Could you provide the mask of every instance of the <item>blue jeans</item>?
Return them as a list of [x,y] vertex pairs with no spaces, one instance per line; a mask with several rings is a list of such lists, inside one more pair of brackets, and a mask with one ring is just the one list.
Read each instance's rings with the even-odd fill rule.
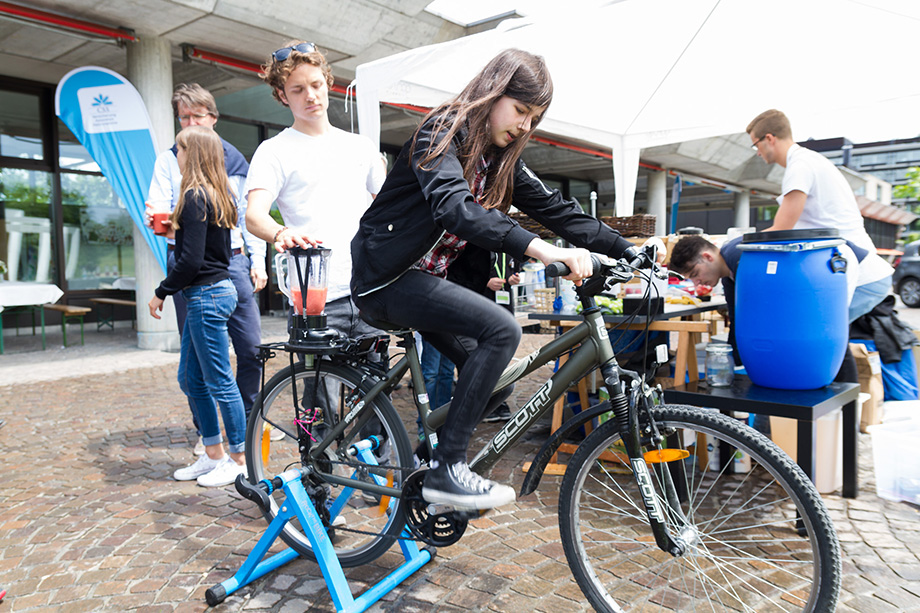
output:
[[450,402],[453,389],[454,364],[423,337],[423,349],[420,362],[427,392],[429,397],[430,406],[432,410]]
[[191,286],[181,290],[188,310],[181,339],[181,350],[178,377],[179,386],[187,396],[205,445],[221,444],[222,440],[215,400],[219,406],[232,453],[242,453],[245,449],[246,418],[242,399],[230,367],[228,327],[227,322],[237,305],[237,292],[232,282],[228,279],[209,285]]
[[[236,382],[242,397],[247,417],[259,393],[261,384],[261,364],[256,346],[261,343],[261,324],[259,308],[250,276],[250,261],[248,256],[244,254],[232,255],[229,270],[231,280],[237,291],[237,306],[227,323],[229,333],[237,360]],[[176,311],[178,328],[181,333],[184,329],[187,308],[185,300],[180,293],[173,296]],[[171,271],[175,264],[174,251],[168,251],[167,270]]]
[[892,287],[892,281],[890,275],[889,277],[857,287],[850,302],[848,310],[848,319],[849,323],[853,323],[858,318],[873,310],[891,291]]

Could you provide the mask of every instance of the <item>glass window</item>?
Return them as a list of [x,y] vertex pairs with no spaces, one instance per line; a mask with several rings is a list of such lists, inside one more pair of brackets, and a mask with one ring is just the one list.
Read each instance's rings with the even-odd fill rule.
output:
[[0,156],[34,160],[42,160],[43,156],[41,122],[40,115],[40,100],[38,95],[18,92],[0,90]]
[[232,120],[221,118],[215,128],[221,137],[233,145],[245,156],[247,160],[251,160],[254,153],[260,142],[259,135],[259,127],[255,125],[238,122]]
[[0,256],[7,264],[7,278],[12,281],[28,281],[50,283],[55,281],[53,227],[51,220],[51,173],[22,169],[0,168]]
[[591,208],[590,195],[592,188],[592,184],[587,181],[573,179],[569,181],[569,197],[577,200],[585,212],[590,213]]
[[68,127],[58,119],[59,140],[58,149],[59,163],[62,170],[76,170],[94,172],[101,172],[101,170],[89,153],[70,131]]
[[133,222],[108,181],[101,175],[61,173],[63,231],[65,262],[65,277],[68,290],[83,290],[119,288],[118,280],[127,278],[133,281],[134,271]]

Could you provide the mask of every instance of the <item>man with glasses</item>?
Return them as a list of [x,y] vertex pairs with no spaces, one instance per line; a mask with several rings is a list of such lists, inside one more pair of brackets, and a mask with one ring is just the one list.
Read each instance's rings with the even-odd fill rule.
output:
[[[256,346],[261,343],[260,311],[254,294],[266,286],[267,278],[265,266],[266,243],[246,230],[245,223],[246,201],[243,190],[248,168],[247,160],[233,145],[222,139],[225,163],[230,185],[236,197],[240,223],[231,234],[232,257],[229,272],[238,294],[238,305],[228,321],[228,329],[237,359],[237,380],[247,416],[258,395],[261,383],[261,367]],[[181,175],[176,157],[177,147],[173,146],[157,156],[146,204],[147,224],[151,226],[152,212],[167,205],[170,211],[177,205],[180,195]],[[182,129],[191,126],[202,126],[213,129],[219,116],[213,95],[198,84],[178,84],[172,97],[173,109]],[[180,292],[173,296],[179,331],[183,330],[186,314],[186,304]],[[168,238],[167,269],[171,270],[175,264],[173,249],[174,240]],[[195,448],[196,456],[205,453],[200,438]],[[248,256],[242,251],[245,243]]]
[[[279,253],[296,245],[305,248],[319,244],[333,251],[328,273],[329,282],[326,312],[328,326],[351,337],[376,331],[361,320],[350,296],[351,263],[350,242],[357,231],[359,220],[382,185],[385,177],[385,161],[369,139],[333,127],[328,119],[329,91],[333,84],[331,67],[313,44],[303,41],[292,41],[275,51],[263,67],[262,80],[271,87],[273,97],[292,112],[292,126],[260,144],[253,157],[245,188],[248,198],[247,225],[254,234],[273,243]],[[275,221],[269,213],[273,202],[277,203],[284,225]]]
[[779,200],[780,206],[773,223],[766,231],[796,229],[837,228],[841,237],[868,251],[870,257],[860,261],[860,285],[850,305],[850,322],[871,310],[891,291],[892,267],[876,254],[875,246],[865,229],[863,220],[854,193],[838,168],[821,154],[800,146],[793,141],[789,119],[780,111],[771,109],[755,117],[746,128],[752,143],[752,147],[767,164],[775,163],[785,168]]

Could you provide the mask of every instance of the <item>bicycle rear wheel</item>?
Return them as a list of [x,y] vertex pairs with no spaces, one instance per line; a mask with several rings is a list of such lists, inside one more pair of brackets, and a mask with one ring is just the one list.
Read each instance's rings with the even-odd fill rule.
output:
[[[686,459],[648,466],[670,534],[688,542],[685,554],[675,558],[657,546],[614,420],[597,428],[579,447],[568,464],[560,494],[559,513],[561,536],[567,560],[582,591],[597,611],[713,611],[833,611],[840,589],[840,552],[835,530],[817,491],[798,466],[766,437],[733,419],[710,410],[664,404],[651,410],[660,433],[667,437],[659,448],[682,449],[690,453]],[[721,448],[733,455],[737,448],[752,458],[750,472],[733,474],[730,463],[709,471],[709,449]],[[671,505],[662,497],[664,473],[675,483],[680,501]]]
[[[264,401],[256,401],[247,424],[246,456],[250,483],[271,478],[301,463],[297,433],[307,427],[315,441],[323,439],[330,423],[336,423],[361,402],[372,384],[354,367],[316,360],[321,366],[318,386],[314,367],[307,368],[300,362],[275,374],[264,387]],[[412,467],[412,449],[404,426],[388,398],[381,394],[368,406],[374,416],[359,430],[360,418],[354,418],[342,436],[333,442],[320,462],[318,469],[361,482],[390,483],[399,489],[404,476],[399,467]],[[402,514],[397,507],[399,500],[387,500],[363,491],[324,482],[327,499],[325,506],[333,509],[335,532],[332,541],[340,563],[345,567],[362,565],[373,561],[388,549],[403,527]],[[372,451],[378,464],[394,468],[383,475],[375,475],[347,465],[357,459],[345,453],[351,444],[365,439],[374,434],[383,443]],[[296,518],[287,524],[282,534],[283,540],[302,555],[315,559],[310,543]],[[295,386],[300,407],[320,407],[319,422],[296,425],[292,381],[297,381]],[[283,490],[272,493],[271,506],[264,514],[268,522],[273,519],[285,497]],[[313,395],[314,386],[320,391]],[[314,417],[311,409],[307,418]]]

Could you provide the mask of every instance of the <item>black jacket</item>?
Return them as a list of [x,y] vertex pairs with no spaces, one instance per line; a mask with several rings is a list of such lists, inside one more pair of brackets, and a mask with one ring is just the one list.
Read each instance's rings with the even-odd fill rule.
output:
[[190,286],[206,285],[230,278],[229,265],[232,256],[230,232],[229,228],[222,228],[211,222],[214,214],[212,202],[205,197],[189,191],[185,195],[185,204],[183,209],[179,228],[176,232],[175,252],[176,262],[172,270],[155,291],[156,296],[163,299]]
[[882,362],[886,364],[901,361],[903,352],[919,342],[912,330],[899,319],[894,308],[895,302],[894,296],[888,295],[868,313],[855,320],[850,326],[850,338],[872,340],[875,344]]
[[[411,138],[403,147],[379,194],[362,218],[351,248],[353,262],[351,288],[354,295],[365,295],[392,283],[430,250],[446,230],[486,250],[504,252],[521,261],[525,260],[524,251],[536,236],[498,210],[487,210],[475,202],[463,174],[458,152],[463,134],[458,133],[447,151],[425,171],[418,166],[430,146],[434,118],[420,126],[414,154],[410,160]],[[515,171],[512,205],[575,245],[615,257],[620,256],[631,244],[605,224],[585,213],[577,203],[565,200],[557,190],[550,190],[518,159]]]

